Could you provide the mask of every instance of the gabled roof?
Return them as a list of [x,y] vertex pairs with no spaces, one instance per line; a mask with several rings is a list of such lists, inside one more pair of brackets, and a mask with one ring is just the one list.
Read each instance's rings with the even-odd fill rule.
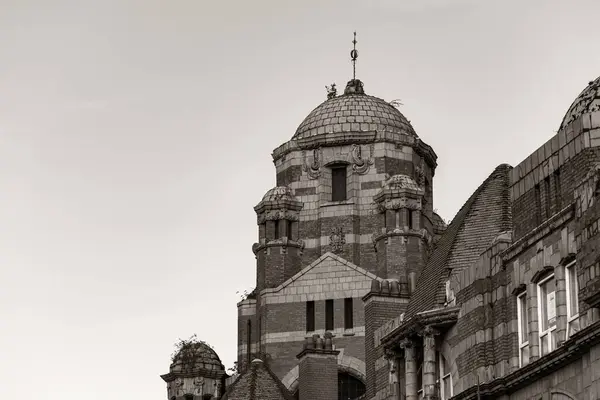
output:
[[220,400],[293,400],[293,397],[277,377],[262,360],[257,359],[251,362],[250,368],[228,387],[226,392]]
[[509,190],[510,186],[509,174],[512,168],[509,164],[502,164],[496,168],[464,204],[437,243],[427,263],[419,277],[415,291],[411,297],[407,310],[406,317],[441,306],[445,300],[445,282],[448,278],[451,270],[467,267],[476,261],[482,253],[491,245],[494,238],[500,233],[512,229],[512,222],[510,196]]
[[366,270],[354,264],[335,254],[330,252],[327,252],[321,256],[317,259],[280,285],[274,288],[268,289],[264,289],[261,293],[272,293],[277,292],[292,284],[299,279],[304,275],[314,268],[320,265],[324,260],[331,259],[355,271],[360,274],[373,280],[378,279],[377,276]]

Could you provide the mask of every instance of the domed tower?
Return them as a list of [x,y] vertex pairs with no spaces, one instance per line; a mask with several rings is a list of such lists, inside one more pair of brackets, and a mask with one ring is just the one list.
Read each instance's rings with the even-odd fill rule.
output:
[[224,382],[227,375],[224,367],[215,351],[206,344],[202,342],[189,341],[184,341],[180,347],[178,352],[172,357],[172,362],[169,373],[160,376],[167,384],[167,400],[200,400],[219,399],[224,392],[225,387]]
[[[339,379],[357,390],[356,394],[363,393],[367,381],[375,372],[367,370],[380,356],[365,347],[365,343],[373,343],[373,332],[385,318],[398,316],[407,305],[408,275],[417,276],[425,262],[434,235],[433,182],[437,156],[432,149],[419,138],[411,124],[394,103],[366,94],[363,82],[355,78],[348,82],[342,95],[331,88],[324,101],[309,113],[289,140],[275,149],[272,156],[276,171],[276,188],[269,190],[256,208],[259,227],[259,242],[252,247],[257,259],[257,289],[251,296],[238,304],[238,361],[247,364],[256,356],[268,358],[270,367],[293,394],[297,389],[298,361],[295,356],[308,336],[330,333],[335,337],[339,358]],[[370,294],[372,288],[394,288]],[[372,315],[380,315],[379,321],[369,321]],[[395,278],[395,283],[383,282]]]

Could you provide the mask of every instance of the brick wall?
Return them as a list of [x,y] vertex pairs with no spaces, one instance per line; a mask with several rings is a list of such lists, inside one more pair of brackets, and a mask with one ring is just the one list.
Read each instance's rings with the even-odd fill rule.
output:
[[387,363],[382,363],[381,360],[384,354],[382,347],[375,343],[375,332],[383,325],[390,320],[396,318],[405,311],[408,303],[407,299],[397,298],[386,296],[376,296],[370,295],[365,300],[364,312],[365,314],[365,352],[367,388],[366,395],[367,400],[374,397],[377,391],[382,389],[387,386],[388,380],[388,370]]

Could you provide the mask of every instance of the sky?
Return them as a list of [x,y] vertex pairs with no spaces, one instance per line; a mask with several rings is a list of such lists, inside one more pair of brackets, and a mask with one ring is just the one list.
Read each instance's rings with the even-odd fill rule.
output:
[[444,219],[451,219],[468,197],[499,163],[517,164],[555,134],[570,103],[600,72],[598,42],[600,3],[596,0],[548,1],[428,0],[319,1],[85,0],[0,0],[0,377],[0,398],[17,398],[29,392],[47,400],[102,399],[166,399],[166,385],[158,376],[168,372],[174,342],[194,334],[214,347],[227,368],[236,358],[237,293],[255,287],[255,260],[251,248],[258,234],[253,208],[276,180],[270,151],[290,139],[303,118],[326,98],[325,86],[335,82],[341,90],[351,77],[352,31],[357,30],[358,50],[357,77],[364,82],[366,93],[388,100],[401,99],[401,109],[424,141],[433,147],[439,158],[434,181],[434,206]]

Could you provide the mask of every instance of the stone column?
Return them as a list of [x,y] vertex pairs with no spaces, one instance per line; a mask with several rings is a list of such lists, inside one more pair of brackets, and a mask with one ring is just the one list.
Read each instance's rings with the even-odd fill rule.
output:
[[399,386],[399,370],[398,366],[399,356],[396,351],[390,350],[385,351],[385,358],[388,362],[389,374],[389,384],[390,394],[394,399],[399,398],[400,393]]
[[423,336],[423,347],[424,351],[423,366],[423,380],[424,400],[430,400],[439,399],[436,383],[436,353],[435,336],[440,333],[428,326],[424,329]]
[[401,342],[401,346],[404,350],[405,368],[405,380],[406,384],[405,389],[406,393],[405,400],[418,400],[417,376],[417,368],[416,361],[415,346],[411,339],[406,339]]

